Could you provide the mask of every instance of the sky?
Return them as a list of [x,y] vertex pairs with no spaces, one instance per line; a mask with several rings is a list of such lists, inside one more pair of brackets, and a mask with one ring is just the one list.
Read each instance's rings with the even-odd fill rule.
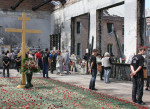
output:
[[117,15],[121,17],[124,17],[125,12],[124,7],[125,5],[124,4],[122,5],[111,8],[108,9],[109,14],[112,15]]
[[[124,17],[124,11],[125,13],[124,7],[125,5],[124,4],[116,7],[111,8],[108,10],[109,14],[113,15],[117,15],[123,17]],[[145,0],[145,9],[149,9],[148,8],[150,9],[150,0]]]
[[150,8],[150,0],[145,0],[145,9]]

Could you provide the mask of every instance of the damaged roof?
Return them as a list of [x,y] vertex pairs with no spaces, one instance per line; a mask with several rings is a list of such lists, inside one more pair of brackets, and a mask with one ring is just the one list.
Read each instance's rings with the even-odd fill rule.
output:
[[0,9],[4,11],[19,10],[30,10],[37,11],[35,10],[42,11],[53,11],[55,6],[60,5],[60,4],[64,5],[68,0],[0,0]]

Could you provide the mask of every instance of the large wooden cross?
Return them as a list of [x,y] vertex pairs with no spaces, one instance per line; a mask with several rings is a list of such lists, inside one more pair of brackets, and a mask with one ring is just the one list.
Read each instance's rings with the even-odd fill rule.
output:
[[[5,29],[6,32],[18,32],[22,33],[22,40],[21,53],[22,61],[25,57],[26,51],[25,45],[26,47],[26,33],[41,33],[41,31],[39,30],[27,30],[26,27],[26,21],[30,21],[30,18],[28,17],[26,17],[26,13],[23,12],[22,15],[22,17],[18,17],[18,20],[22,20],[22,29],[18,29],[8,28]],[[25,87],[26,82],[25,78],[25,74],[23,72],[22,75],[21,85],[20,85],[16,87],[21,88]]]

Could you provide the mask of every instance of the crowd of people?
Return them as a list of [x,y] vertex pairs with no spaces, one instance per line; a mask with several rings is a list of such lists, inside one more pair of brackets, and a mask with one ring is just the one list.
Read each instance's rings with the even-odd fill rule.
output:
[[[35,52],[30,51],[26,53],[26,58],[30,58],[34,60],[37,64],[38,68],[39,66],[40,68],[43,72],[43,77],[46,78],[44,77],[48,78],[48,72],[50,69],[50,71],[53,75],[54,70],[58,71],[57,72],[57,74],[62,75],[62,74],[64,70],[64,67],[67,72],[67,74],[70,74],[69,69],[70,60],[69,59],[69,52],[70,51],[66,50],[64,56],[62,56],[62,54],[60,50],[53,51],[49,51],[47,47],[44,51],[40,50],[38,50],[38,51],[34,53]],[[2,56],[3,70],[3,77],[5,77],[5,69],[7,69],[7,77],[9,77],[9,70],[10,68],[15,69],[19,72],[20,72],[21,66],[21,56],[18,56],[19,51],[15,53],[13,50],[10,54],[9,51],[6,52],[2,52]]]
[[[26,54],[26,58],[30,58],[34,60],[43,72],[43,78],[49,78],[48,74],[48,70],[50,70],[53,75],[54,70],[57,70],[57,74],[62,75],[62,74],[64,70],[64,65],[68,75],[69,73],[70,75],[69,68],[70,60],[69,56],[69,52],[70,51],[66,50],[65,55],[62,56],[62,54],[60,50],[53,51],[49,51],[47,48],[43,51],[39,50],[38,52],[34,53],[31,51],[30,51]],[[144,57],[141,55],[144,55],[146,50],[144,50],[146,49],[141,47],[139,50],[138,54],[133,56],[130,67],[132,72],[130,75],[132,79],[133,84],[132,93],[132,98],[133,102],[140,104],[144,104],[144,102],[142,100],[144,84],[143,68],[144,64]],[[2,52],[3,58],[3,77],[5,77],[5,69],[7,69],[7,77],[9,77],[9,68],[16,68],[18,72],[20,71],[21,63],[21,57],[20,57],[16,55],[20,52],[14,53],[13,50],[10,54],[8,50],[7,52]],[[102,81],[103,79],[103,74],[104,76],[104,81],[106,84],[110,83],[110,80],[109,80],[111,72],[111,65],[112,63],[110,55],[107,51],[101,58],[101,68],[102,66],[100,77]],[[98,53],[98,51],[99,50],[95,49],[92,51],[92,55],[90,57],[90,63],[88,67],[88,71],[91,73],[92,77],[90,81],[89,88],[89,89],[93,90],[97,90],[95,87],[95,82],[97,74],[97,59],[96,57]],[[147,80],[146,89],[144,90],[149,90],[150,70],[149,71],[150,68],[147,68]],[[150,67],[150,54],[148,59],[147,66],[148,67]]]

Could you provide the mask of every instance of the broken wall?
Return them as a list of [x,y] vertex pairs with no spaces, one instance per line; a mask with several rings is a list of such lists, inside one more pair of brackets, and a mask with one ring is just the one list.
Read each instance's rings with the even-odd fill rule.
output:
[[[97,41],[96,36],[96,10],[102,8],[106,7],[110,5],[113,5],[120,2],[123,2],[123,0],[106,0],[108,1],[102,0],[101,1],[95,0],[90,1],[88,0],[82,0],[80,1],[70,5],[68,5],[59,9],[55,10],[51,15],[51,22],[54,24],[50,25],[53,27],[55,25],[55,21],[56,19],[60,19],[60,24],[64,23],[63,24],[63,28],[64,27],[61,34],[62,40],[62,42],[66,44],[65,47],[65,48],[68,47],[70,48],[71,44],[68,40],[71,41],[71,27],[70,29],[71,22],[71,18],[74,17],[88,13],[90,13],[90,38],[89,43],[91,43],[92,39],[92,35],[94,38],[94,48],[96,48],[96,39]],[[50,28],[53,30],[51,30],[52,34],[54,33],[54,29]],[[68,39],[66,43],[64,42],[67,38]]]
[[[26,34],[26,44],[30,47],[39,47],[43,49],[45,48],[49,48],[50,46],[50,42],[49,44],[50,38],[49,40],[50,30],[50,14],[49,12],[35,11],[37,12],[30,11],[26,11],[27,18],[28,17],[30,17],[30,21],[27,21],[26,24],[26,28],[28,29],[37,30],[41,30],[42,32],[42,34]],[[15,43],[10,43],[13,41],[15,41],[16,45],[21,45],[21,33],[11,33],[5,32],[4,28],[14,28],[21,29],[22,27],[22,21],[20,21],[19,22],[18,17],[22,16],[22,11],[4,11],[0,10],[0,25],[2,28],[2,37],[8,37],[6,41],[4,41],[11,45]]]
[[94,38],[94,44],[93,48],[96,48],[96,43],[97,38],[96,37],[97,33],[96,26],[97,26],[96,15],[97,10],[105,8],[114,6],[120,4],[124,2],[125,4],[125,26],[124,47],[124,52],[127,57],[131,54],[134,53],[136,53],[137,45],[137,0],[82,0],[80,1],[70,5],[66,5],[66,6],[56,10],[51,14],[51,34],[54,34],[54,31],[53,26],[55,25],[55,21],[56,19],[60,19],[60,25],[62,25],[63,23],[61,34],[61,40],[64,48],[69,48],[70,50],[71,42],[71,18],[74,17],[88,13],[90,14],[90,30],[89,43],[93,42],[92,41],[92,35]]

